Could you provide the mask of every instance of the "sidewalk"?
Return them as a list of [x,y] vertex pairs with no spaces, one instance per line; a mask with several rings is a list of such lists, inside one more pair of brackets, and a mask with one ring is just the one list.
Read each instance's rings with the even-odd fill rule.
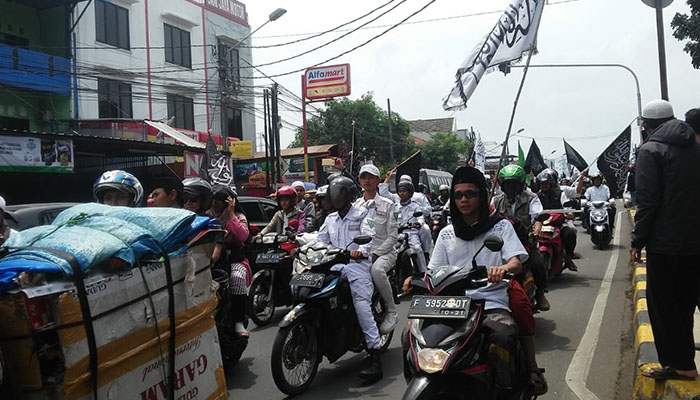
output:
[[[636,369],[633,393],[633,400],[700,400],[700,378],[693,381],[676,380],[659,381],[643,376],[643,372],[659,365],[648,313],[646,294],[646,276],[645,253],[642,254],[642,263],[632,264],[633,272],[634,302],[634,316]],[[696,343],[700,342],[700,312],[696,309],[694,320],[694,335]],[[700,352],[696,352],[695,363],[700,368]],[[630,216],[634,218],[634,210],[630,210]]]

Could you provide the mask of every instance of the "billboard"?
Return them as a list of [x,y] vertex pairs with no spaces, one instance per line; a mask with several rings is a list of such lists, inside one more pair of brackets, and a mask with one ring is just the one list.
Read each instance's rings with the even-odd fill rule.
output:
[[44,138],[3,136],[0,139],[0,171],[17,172],[59,172],[72,173],[74,169],[74,163],[73,144],[72,140],[59,140]]
[[351,93],[350,76],[350,64],[341,64],[339,65],[326,66],[307,69],[305,72],[304,82],[305,86],[304,95],[309,100],[346,96]]

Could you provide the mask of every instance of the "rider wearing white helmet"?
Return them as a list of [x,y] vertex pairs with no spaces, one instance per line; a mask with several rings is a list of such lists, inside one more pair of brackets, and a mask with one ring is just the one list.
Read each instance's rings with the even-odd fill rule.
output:
[[139,180],[131,173],[121,170],[111,170],[103,173],[95,182],[93,186],[93,194],[95,202],[113,206],[124,206],[135,207],[140,205],[143,198],[143,188]]

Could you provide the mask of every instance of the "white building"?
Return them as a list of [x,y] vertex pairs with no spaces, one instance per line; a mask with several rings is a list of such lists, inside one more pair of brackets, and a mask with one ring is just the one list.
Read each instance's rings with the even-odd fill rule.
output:
[[[218,135],[225,130],[230,138],[255,141],[254,97],[252,87],[252,53],[249,47],[236,45],[250,33],[245,5],[235,0],[94,0],[76,25],[74,40],[78,87],[73,93],[73,117],[80,120],[111,119],[141,120],[146,119],[166,121],[173,127]],[[200,133],[199,140],[206,136]]]

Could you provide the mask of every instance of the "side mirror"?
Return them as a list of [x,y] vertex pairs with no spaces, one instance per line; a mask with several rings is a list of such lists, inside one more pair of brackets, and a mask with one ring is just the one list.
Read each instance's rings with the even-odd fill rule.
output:
[[353,241],[355,244],[362,245],[370,243],[372,241],[372,237],[368,235],[362,235],[354,238]]
[[423,216],[423,212],[419,211],[413,213],[413,217],[419,217]]
[[484,246],[493,252],[497,252],[501,250],[503,247],[503,241],[501,237],[493,235],[491,235],[486,238],[484,242]]

